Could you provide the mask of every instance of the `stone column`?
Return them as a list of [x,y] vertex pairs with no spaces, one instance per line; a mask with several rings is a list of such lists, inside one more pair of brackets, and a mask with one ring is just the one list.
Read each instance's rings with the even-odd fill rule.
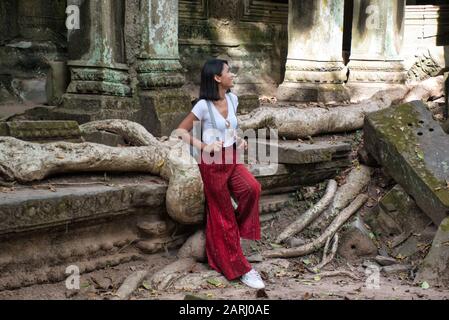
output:
[[178,40],[178,0],[140,0],[141,47],[137,65],[137,69],[140,91],[140,103],[150,121],[148,128],[151,133],[156,136],[164,135],[169,136],[191,109],[190,97],[180,88],[185,82],[184,71],[179,61]]
[[343,84],[347,79],[347,71],[343,61],[342,53],[343,39],[344,9],[344,0],[335,0],[331,1],[321,0],[300,0],[296,1],[289,1],[289,17],[288,21],[289,45],[284,83],[278,88],[278,99],[290,101],[313,101],[328,102],[346,100],[348,96]]
[[17,20],[18,14],[17,1],[8,0],[4,0],[0,2],[0,45],[17,36],[18,34],[18,25]]
[[406,1],[402,0],[391,1],[389,0],[354,0],[354,12],[352,36],[352,46],[349,66],[350,74],[348,85],[352,90],[352,100],[359,100],[368,98],[376,92],[392,85],[397,85],[404,84],[406,79],[406,73],[401,55],[404,35],[404,21]]
[[124,42],[124,0],[113,1],[107,0],[69,0],[68,5],[78,5],[80,9],[80,30],[69,30],[68,37],[69,65],[71,76],[71,82],[63,99],[62,110],[57,110],[69,118],[73,118],[81,123],[89,121],[110,118],[129,118],[130,99],[124,98],[131,95],[131,90],[129,84],[128,67],[125,63]]

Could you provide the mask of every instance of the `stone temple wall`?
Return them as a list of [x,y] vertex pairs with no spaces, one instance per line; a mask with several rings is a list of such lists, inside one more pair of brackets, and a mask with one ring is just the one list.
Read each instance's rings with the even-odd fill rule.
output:
[[[449,66],[447,54],[445,54],[445,49],[447,53],[449,42],[449,3],[441,2],[441,5],[411,5],[407,6],[405,18],[405,29],[404,48],[403,52],[405,65],[406,70],[410,70],[418,61],[422,66],[421,70],[429,75],[433,75],[434,70],[445,66]],[[412,71],[408,77],[414,76]]]
[[[240,94],[277,95],[279,86],[286,80],[294,82],[303,75],[302,68],[307,71],[305,77],[311,76],[307,69],[320,70],[306,63],[314,57],[302,57],[301,50],[314,52],[312,41],[300,43],[299,50],[289,51],[289,10],[306,10],[311,1],[297,2],[290,8],[287,0],[176,0],[136,0],[116,1],[117,5],[109,6],[104,0],[2,0],[0,4],[0,116],[2,119],[2,105],[23,105],[27,107],[43,104],[57,105],[66,103],[60,117],[78,113],[77,104],[106,107],[98,116],[122,114],[111,110],[126,107],[126,114],[132,114],[131,120],[144,119],[148,128],[161,127],[165,123],[178,121],[188,109],[187,103],[176,116],[160,114],[162,109],[170,111],[180,101],[175,99],[168,104],[154,102],[155,100],[168,101],[165,96],[141,95],[141,91],[171,87],[182,88],[192,98],[197,95],[201,68],[206,59],[216,57],[227,59],[237,75],[235,93]],[[385,66],[388,70],[400,58],[404,63],[405,71],[420,68],[431,75],[432,65],[446,66],[449,25],[449,5],[444,1],[408,1],[404,17],[404,43],[401,55]],[[374,60],[364,52],[365,46],[354,42],[354,20],[364,17],[353,15],[354,4],[361,3],[379,3],[385,6],[388,1],[342,0],[329,5],[329,14],[338,13],[336,27],[342,25],[342,41],[327,42],[328,48],[319,52],[324,58],[319,61],[326,68],[340,55],[340,47],[344,58],[338,57],[336,69],[342,70],[338,85],[346,83],[348,79],[344,71],[350,59],[357,61],[351,67],[362,69],[365,62]],[[80,3],[86,12],[91,12],[90,23],[88,31],[68,38],[64,23],[66,5]],[[308,34],[319,37],[320,31],[303,30],[291,19],[290,27],[298,29],[292,37],[300,39]],[[89,41],[73,41],[77,37],[92,37],[97,33],[108,39],[108,43]],[[159,22],[171,27],[160,32],[156,44],[150,39]],[[326,13],[327,9],[319,9],[312,6],[303,20]],[[112,103],[110,99],[96,99],[91,103],[92,95],[122,97],[121,102]],[[112,53],[112,61],[105,61],[93,56],[96,52],[107,53],[110,49]],[[147,110],[149,105],[155,110],[152,115],[128,111],[134,109]],[[82,117],[68,117],[83,122],[97,119],[84,113]],[[385,43],[380,36],[372,34],[373,45]],[[390,50],[384,47],[377,62],[381,63]],[[68,85],[68,94],[77,95],[75,99],[61,99]],[[161,61],[165,73],[159,73],[154,61]],[[397,42],[388,26],[384,32]],[[299,69],[285,77],[287,68]],[[365,80],[366,72],[361,72],[357,81]],[[70,83],[69,70],[77,79]],[[156,81],[155,77],[170,79],[165,82]],[[172,38],[174,27],[178,30],[176,39]],[[322,36],[321,43],[315,47],[326,47]],[[325,7],[328,2],[313,0]],[[143,15],[142,3],[146,3],[146,11]],[[322,23],[314,21],[314,25],[321,28]],[[97,83],[84,83],[93,78]],[[158,129],[153,132],[158,134],[165,130]],[[89,2],[102,4],[86,6]],[[77,49],[84,50],[75,57]],[[416,76],[414,70],[408,77]],[[301,59],[307,62],[297,65]],[[172,92],[169,96],[180,96]]]
[[198,85],[200,80],[200,70],[205,60],[210,57],[218,57],[228,60],[237,76],[235,90],[237,94],[254,94],[275,95],[276,88],[282,81],[288,46],[287,25],[288,8],[287,1],[210,1],[208,8],[206,1],[197,0],[198,4],[202,2],[204,15],[198,19],[193,19],[190,13],[181,6],[180,10],[180,50],[181,62],[187,70],[186,76],[189,83]]
[[[228,60],[237,76],[235,91],[240,94],[275,94],[276,87],[282,82],[283,71],[287,54],[287,26],[288,6],[285,1],[253,1],[239,0],[227,1],[205,0],[179,0],[179,54],[181,64],[185,71],[186,83],[184,87],[192,97],[197,96],[201,69],[206,60],[213,57],[218,57]],[[126,45],[128,64],[135,65],[139,50],[139,27],[134,21],[138,21],[138,0],[128,0],[126,4]],[[135,79],[131,70],[131,79]]]
[[65,17],[66,0],[51,1],[39,0],[5,0],[0,2],[0,103],[20,103],[41,104],[47,102],[45,89],[48,67],[48,61],[61,60],[66,60],[66,40]]

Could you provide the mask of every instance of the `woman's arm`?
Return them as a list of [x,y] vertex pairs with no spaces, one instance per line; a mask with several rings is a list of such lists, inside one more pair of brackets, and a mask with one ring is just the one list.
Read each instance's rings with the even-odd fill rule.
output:
[[194,124],[194,121],[199,121],[199,120],[192,111],[181,123],[178,127],[176,131],[176,134],[178,138],[182,138],[185,142],[195,147],[200,150],[203,150],[207,145],[201,141],[193,137],[193,135],[189,133],[192,129]]

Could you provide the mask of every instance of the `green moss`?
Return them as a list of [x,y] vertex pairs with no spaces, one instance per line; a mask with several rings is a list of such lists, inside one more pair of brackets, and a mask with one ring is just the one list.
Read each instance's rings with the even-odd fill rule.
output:
[[[382,140],[388,140],[393,144],[396,150],[391,150],[391,152],[403,154],[407,162],[412,166],[419,176],[425,183],[437,196],[441,200],[444,205],[449,206],[449,191],[447,187],[446,181],[442,181],[436,178],[432,172],[427,168],[425,160],[425,155],[417,138],[415,128],[422,127],[420,116],[414,105],[410,104],[404,104],[397,107],[390,109],[390,113],[385,114],[385,111],[381,111],[374,114],[370,117],[370,121],[375,122]],[[402,166],[401,162],[394,165]]]
[[441,230],[445,232],[449,232],[449,218],[446,218],[445,221],[444,219],[440,225]]

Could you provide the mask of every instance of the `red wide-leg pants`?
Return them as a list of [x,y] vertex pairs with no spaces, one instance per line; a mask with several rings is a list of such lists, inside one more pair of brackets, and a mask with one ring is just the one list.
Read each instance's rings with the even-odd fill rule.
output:
[[[251,267],[241,250],[240,238],[252,240],[261,240],[259,213],[259,203],[261,191],[261,185],[248,170],[244,165],[236,161],[238,154],[234,146],[221,149],[222,164],[207,164],[201,161],[199,166],[204,186],[206,205],[206,250],[209,264],[211,268],[221,273],[229,280],[233,280],[250,271]],[[230,197],[231,193],[238,204],[237,213],[234,211]]]

